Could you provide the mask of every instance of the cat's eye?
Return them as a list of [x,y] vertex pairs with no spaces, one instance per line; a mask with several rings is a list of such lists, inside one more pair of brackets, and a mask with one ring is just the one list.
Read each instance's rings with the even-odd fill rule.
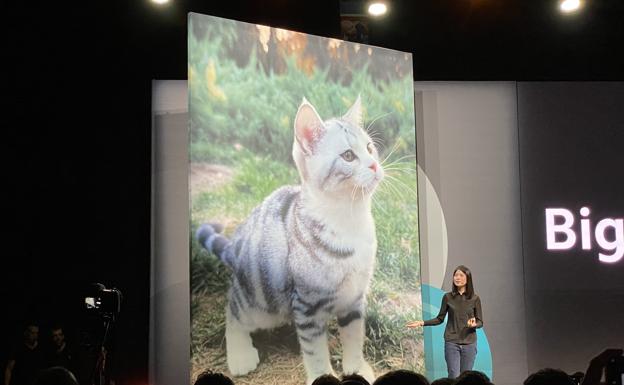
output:
[[352,150],[347,150],[341,154],[341,157],[348,162],[353,162],[351,161],[355,160],[356,156],[353,152]]
[[372,154],[374,149],[373,143],[371,142],[370,141],[367,145],[367,149],[370,154]]

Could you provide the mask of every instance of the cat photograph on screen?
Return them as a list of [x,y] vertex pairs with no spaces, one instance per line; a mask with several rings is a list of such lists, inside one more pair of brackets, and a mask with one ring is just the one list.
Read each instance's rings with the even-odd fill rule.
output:
[[360,374],[370,381],[395,368],[424,371],[423,332],[403,328],[406,322],[422,318],[416,178],[414,97],[411,54],[204,15],[190,14],[188,38],[190,247],[191,379],[208,369],[233,376],[238,384],[309,384],[321,374]]
[[250,333],[258,329],[271,329],[291,321],[295,326],[309,383],[322,374],[335,374],[330,363],[326,331],[329,318],[336,317],[343,349],[342,368],[344,372],[362,374],[371,384],[375,379],[373,371],[363,356],[365,306],[369,283],[373,273],[377,243],[371,207],[372,194],[384,175],[374,143],[361,126],[361,102],[359,96],[344,117],[323,121],[310,103],[304,97],[294,121],[293,157],[301,179],[301,185],[281,187],[264,200],[238,228],[230,240],[219,233],[220,224],[202,224],[197,232],[197,239],[202,246],[219,257],[233,272],[227,298],[225,335],[228,367],[233,375],[244,375],[256,368],[259,358],[257,350],[253,347]]

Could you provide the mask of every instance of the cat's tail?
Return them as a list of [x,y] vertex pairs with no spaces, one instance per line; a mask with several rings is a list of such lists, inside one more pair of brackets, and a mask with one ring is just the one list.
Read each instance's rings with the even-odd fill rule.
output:
[[231,267],[232,265],[230,259],[228,257],[229,253],[226,252],[226,248],[230,244],[230,240],[221,234],[220,234],[223,230],[223,226],[216,223],[205,223],[199,227],[196,233],[196,238],[202,247],[214,254],[225,264]]

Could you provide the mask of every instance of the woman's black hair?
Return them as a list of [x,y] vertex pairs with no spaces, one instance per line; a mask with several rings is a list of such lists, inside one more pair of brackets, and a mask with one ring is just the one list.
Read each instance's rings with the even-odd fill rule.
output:
[[[471,272],[469,268],[463,265],[458,265],[453,271],[453,277],[458,270],[463,272],[466,276],[466,281],[465,294],[469,299],[473,297],[474,293],[473,281]],[[458,289],[453,280],[452,287],[452,291],[453,295],[459,294]]]

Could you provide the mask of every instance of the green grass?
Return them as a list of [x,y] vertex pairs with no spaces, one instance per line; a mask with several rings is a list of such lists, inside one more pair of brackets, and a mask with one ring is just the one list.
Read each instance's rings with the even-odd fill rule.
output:
[[192,203],[192,217],[194,222],[204,222],[226,213],[232,220],[240,223],[251,213],[252,209],[258,205],[268,196],[279,187],[290,184],[298,184],[298,175],[294,165],[288,165],[273,160],[268,156],[258,156],[246,150],[235,152],[229,152],[229,159],[236,159],[236,166],[234,170],[234,177],[231,182],[215,191],[201,193]]

